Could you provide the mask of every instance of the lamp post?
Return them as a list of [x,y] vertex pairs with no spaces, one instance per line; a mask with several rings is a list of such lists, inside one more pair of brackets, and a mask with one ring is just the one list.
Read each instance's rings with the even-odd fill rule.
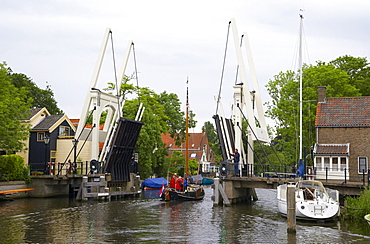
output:
[[72,141],[74,148],[74,157],[73,166],[72,170],[73,168],[73,172],[74,174],[76,173],[77,163],[76,165],[77,155],[77,146],[79,141],[77,139],[73,139]]
[[45,161],[44,169],[45,175],[47,172],[47,145],[49,144],[50,140],[50,138],[46,135],[44,136],[45,150],[45,159],[44,157]]

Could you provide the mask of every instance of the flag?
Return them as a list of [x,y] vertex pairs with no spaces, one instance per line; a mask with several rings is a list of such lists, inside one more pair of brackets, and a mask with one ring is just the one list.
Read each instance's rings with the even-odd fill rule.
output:
[[162,187],[158,194],[159,196],[160,199],[164,191],[164,184],[162,184]]

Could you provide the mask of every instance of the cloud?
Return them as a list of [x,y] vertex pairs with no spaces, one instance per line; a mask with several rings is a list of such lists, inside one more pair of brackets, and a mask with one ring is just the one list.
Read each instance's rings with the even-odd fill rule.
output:
[[[17,73],[23,73],[32,78],[38,86],[45,87],[47,80],[55,93],[55,97],[62,110],[71,118],[79,117],[98,55],[104,32],[108,27],[112,29],[117,68],[120,66],[129,40],[134,40],[139,76],[139,85],[149,87],[158,93],[165,90],[177,94],[185,105],[185,80],[189,77],[190,100],[191,108],[197,116],[199,130],[205,121],[211,121],[216,105],[213,98],[219,91],[229,18],[235,18],[239,33],[247,32],[249,37],[258,78],[264,102],[270,98],[264,88],[269,79],[280,72],[293,68],[294,58],[299,27],[299,13],[305,14],[304,25],[307,48],[305,62],[313,63],[318,60],[329,61],[344,55],[367,57],[369,53],[367,28],[370,20],[368,13],[370,9],[370,2],[357,0],[351,1],[321,1],[317,0],[307,1],[286,0],[270,1],[266,0],[196,1],[169,1],[122,1],[114,0],[106,1],[90,0],[79,1],[65,0],[49,1],[3,0],[0,13],[4,21],[0,23],[1,38],[0,43],[1,58]],[[226,113],[232,98],[232,86],[235,82],[236,62],[233,46],[233,41],[230,34],[222,91]],[[112,49],[108,47],[99,83],[100,87],[114,78],[113,72]],[[132,74],[134,70],[134,63],[131,55],[126,74]]]

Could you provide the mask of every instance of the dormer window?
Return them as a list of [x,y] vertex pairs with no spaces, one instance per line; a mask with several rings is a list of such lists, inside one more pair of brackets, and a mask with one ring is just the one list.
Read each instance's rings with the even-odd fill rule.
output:
[[66,126],[60,126],[59,129],[59,136],[70,136],[70,127]]

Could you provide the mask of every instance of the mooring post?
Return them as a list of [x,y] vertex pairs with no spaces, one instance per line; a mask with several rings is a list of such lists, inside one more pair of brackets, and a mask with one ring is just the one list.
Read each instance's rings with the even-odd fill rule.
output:
[[295,185],[288,185],[287,190],[287,226],[288,224],[287,231],[289,233],[296,233],[296,209],[295,190]]
[[218,178],[214,178],[214,187],[215,185],[214,192],[214,201],[213,205],[218,205],[219,203],[219,187],[220,179]]
[[83,176],[81,186],[80,185],[81,191],[81,200],[86,201],[88,200],[86,196],[87,196],[87,191],[86,184],[88,181],[88,176]]

